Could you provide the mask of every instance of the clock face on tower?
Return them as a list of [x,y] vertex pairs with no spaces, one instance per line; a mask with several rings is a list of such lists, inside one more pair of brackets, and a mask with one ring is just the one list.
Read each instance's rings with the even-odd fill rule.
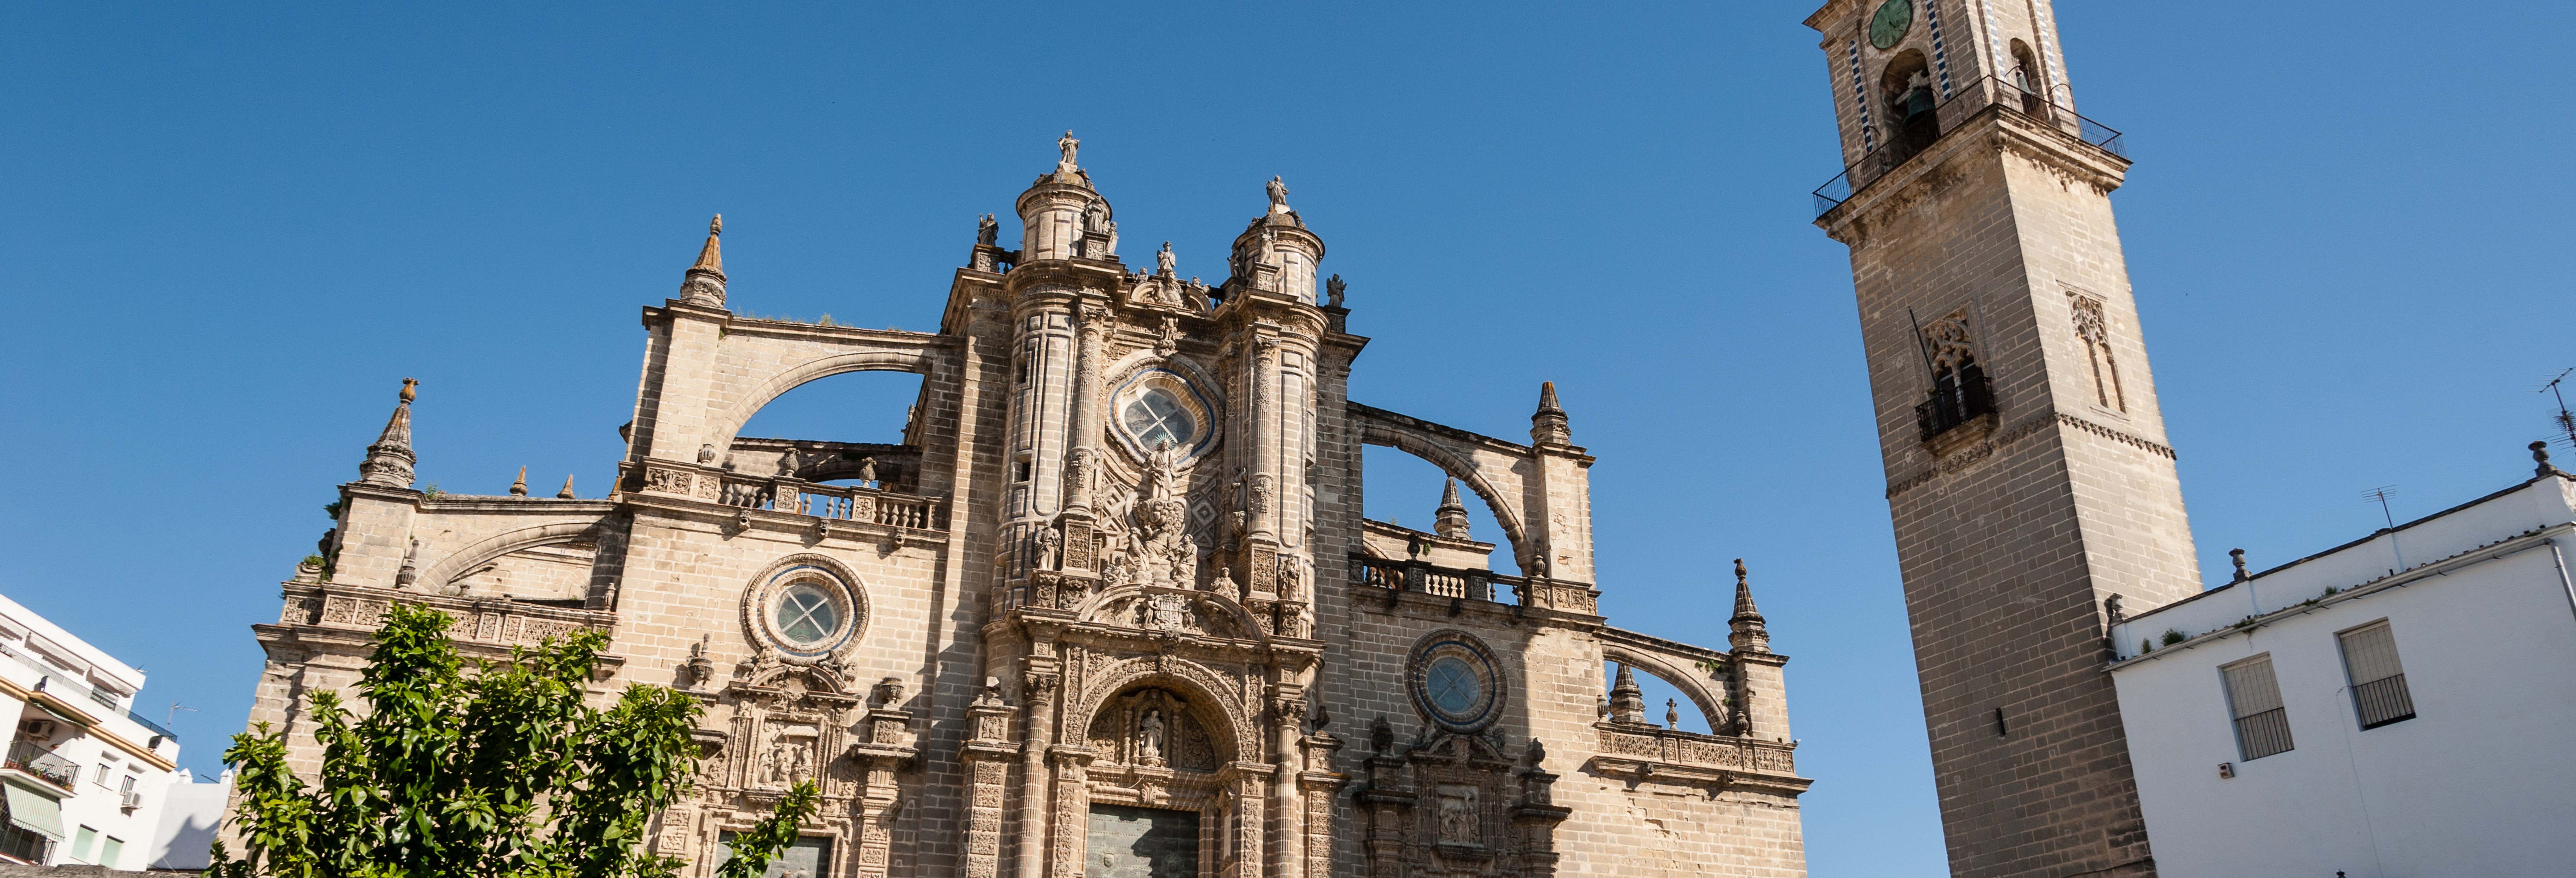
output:
[[1913,9],[1910,0],[1887,0],[1873,15],[1868,31],[1871,44],[1875,47],[1883,50],[1891,47],[1903,38],[1909,29],[1913,18]]

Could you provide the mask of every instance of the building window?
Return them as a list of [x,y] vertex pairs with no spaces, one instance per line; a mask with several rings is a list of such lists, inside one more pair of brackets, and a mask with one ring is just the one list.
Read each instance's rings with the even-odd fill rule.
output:
[[2369,729],[2414,718],[2415,712],[2389,624],[2382,621],[2338,635],[2357,715],[2362,729]]
[[2125,397],[2118,372],[2102,302],[2092,297],[2069,292],[2073,328],[2086,353],[2099,406],[2125,413]]
[[101,786],[105,786],[113,769],[113,764],[102,763],[97,766],[93,782]]
[[105,838],[97,864],[116,869],[124,844],[123,840],[111,836]]
[[1922,326],[1919,342],[1932,382],[1925,401],[1917,405],[1918,423],[1922,439],[1927,442],[1954,428],[1996,411],[1989,383],[1973,352],[1964,310]]
[[2268,654],[2221,668],[2223,682],[2242,759],[2248,761],[2295,749],[2272,662]]
[[85,863],[93,862],[92,857],[97,838],[97,830],[90,826],[82,825],[76,831],[72,848],[69,855],[74,860]]

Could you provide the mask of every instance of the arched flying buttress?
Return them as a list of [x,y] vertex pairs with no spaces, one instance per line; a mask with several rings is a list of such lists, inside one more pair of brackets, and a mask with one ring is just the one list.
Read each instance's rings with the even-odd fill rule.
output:
[[[712,420],[721,430],[712,437],[712,444],[727,448],[742,426],[770,402],[801,385],[835,375],[860,371],[901,371],[929,376],[947,363],[943,350],[949,343],[946,336],[894,331],[871,331],[865,339],[834,339],[845,342],[838,349],[806,358],[765,375],[755,374],[743,378],[733,402]],[[720,399],[728,395],[720,390],[714,395]]]
[[1474,492],[1486,504],[1514,550],[1513,558],[1525,563],[1536,547],[1528,546],[1517,506],[1503,502],[1503,497],[1519,497],[1522,475],[1513,469],[1527,465],[1528,448],[1352,402],[1350,410],[1364,444],[1395,448],[1434,464]]

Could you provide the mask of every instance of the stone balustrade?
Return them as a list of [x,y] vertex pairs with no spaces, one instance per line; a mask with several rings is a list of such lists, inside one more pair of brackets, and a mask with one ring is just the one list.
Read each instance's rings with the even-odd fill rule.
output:
[[1648,765],[1755,772],[1793,776],[1795,744],[1692,733],[1646,725],[1619,723],[1597,723],[1599,757]]
[[646,467],[645,493],[688,497],[743,509],[755,509],[913,530],[942,531],[947,526],[946,500],[862,486],[826,485],[785,477],[749,477],[706,468],[687,469],[655,465]]

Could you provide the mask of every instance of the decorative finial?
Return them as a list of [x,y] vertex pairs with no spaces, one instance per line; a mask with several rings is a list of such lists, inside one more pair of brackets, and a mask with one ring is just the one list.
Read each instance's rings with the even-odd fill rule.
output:
[[1645,701],[1642,691],[1636,682],[1631,668],[1623,662],[1615,665],[1614,681],[1610,693],[1610,718],[1613,723],[1645,724]]
[[2230,549],[2229,554],[2233,562],[2234,572],[2233,582],[2244,582],[2251,578],[2245,559],[2245,550],[2240,548]]
[[1678,729],[1679,714],[1677,708],[1677,699],[1668,698],[1666,720],[1668,729]]
[[1525,749],[1525,757],[1533,769],[1540,768],[1546,757],[1546,750],[1542,742],[1534,736]]
[[721,214],[715,214],[710,222],[708,236],[696,261],[684,274],[684,279],[679,298],[689,303],[714,307],[723,307],[726,293],[726,276],[723,271],[720,242],[722,223]]
[[2568,475],[2552,465],[2546,441],[2534,441],[2528,446],[2536,464],[2534,477],[2556,475]]
[[408,488],[412,482],[416,460],[411,446],[410,407],[416,395],[417,380],[406,377],[403,381],[398,404],[376,442],[369,446],[360,468],[361,480],[368,483],[397,488]]
[[576,495],[574,489],[574,475],[568,474],[561,489],[556,496],[560,499],[576,499]]
[[1541,396],[1537,410],[1533,415],[1531,433],[1534,443],[1543,445],[1554,444],[1560,445],[1570,443],[1570,423],[1558,400],[1558,396],[1552,381],[1542,383]]
[[1471,526],[1466,509],[1461,501],[1456,479],[1452,477],[1446,480],[1440,505],[1436,508],[1434,531],[1441,536],[1456,539],[1469,539]]
[[523,465],[518,472],[516,479],[509,489],[509,494],[518,497],[525,497],[529,493],[526,480],[527,467]]
[[1756,606],[1749,584],[1749,577],[1743,559],[1735,559],[1736,588],[1734,613],[1730,620],[1729,644],[1736,650],[1759,653],[1768,652],[1768,636],[1766,622]]
[[1371,728],[1371,744],[1373,752],[1383,755],[1388,753],[1393,746],[1395,736],[1392,727],[1382,714],[1373,721]]

